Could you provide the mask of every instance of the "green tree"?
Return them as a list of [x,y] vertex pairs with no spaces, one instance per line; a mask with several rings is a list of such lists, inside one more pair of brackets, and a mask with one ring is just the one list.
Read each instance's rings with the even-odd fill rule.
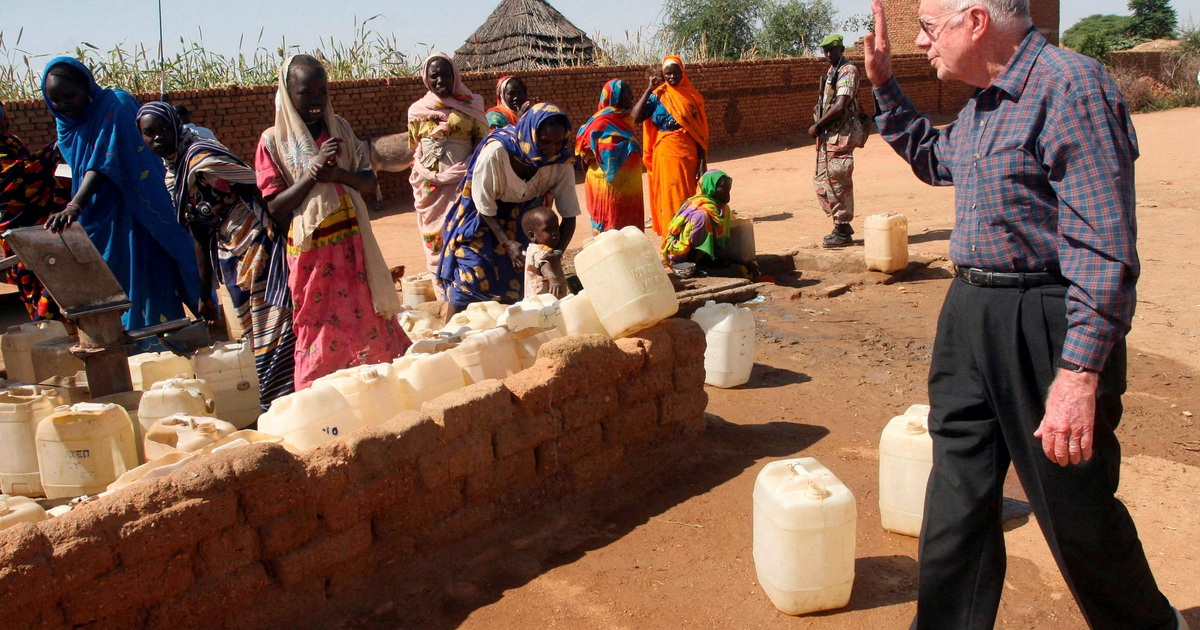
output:
[[1156,39],[1174,39],[1175,35],[1177,15],[1175,11],[1170,5],[1169,0],[1130,0],[1128,6],[1133,15],[1132,20],[1127,30],[1128,35],[1135,38]]
[[800,56],[816,51],[820,41],[836,28],[836,10],[830,0],[785,0],[781,2],[769,4],[764,11],[763,24],[758,39],[760,49],[767,54],[777,56]]
[[1103,41],[1110,47],[1112,42],[1125,37],[1125,33],[1129,29],[1132,18],[1128,16],[1095,14],[1081,19],[1064,32],[1061,39],[1063,45],[1077,51],[1082,51],[1084,43],[1090,36],[1093,40],[1093,46],[1098,42]]
[[680,52],[708,58],[730,60],[738,59],[753,50],[766,0],[667,0],[663,6],[662,15],[663,25],[670,45]]

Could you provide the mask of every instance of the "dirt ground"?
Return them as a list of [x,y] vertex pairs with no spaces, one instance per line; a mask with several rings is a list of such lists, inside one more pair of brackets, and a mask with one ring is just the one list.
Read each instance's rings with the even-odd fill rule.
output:
[[[818,299],[816,289],[848,278],[807,272],[765,292],[765,301],[752,305],[757,322],[756,363],[750,383],[734,390],[709,389],[709,431],[704,437],[638,458],[622,476],[591,494],[548,505],[460,545],[433,564],[407,566],[404,579],[379,583],[367,607],[317,625],[359,628],[561,628],[580,629],[707,628],[904,628],[914,612],[917,540],[881,530],[877,509],[878,435],[885,423],[913,403],[926,402],[925,382],[937,311],[951,279],[942,263],[891,284],[859,285],[839,297]],[[1200,295],[1192,284],[1198,272],[1193,239],[1200,199],[1200,163],[1183,130],[1200,128],[1200,108],[1135,116],[1143,156],[1137,163],[1139,246],[1143,267],[1136,320],[1130,338],[1130,384],[1120,436],[1126,452],[1120,494],[1133,514],[1161,588],[1195,628],[1200,626],[1200,580],[1195,578],[1200,549],[1200,432],[1191,413],[1200,413]],[[858,501],[856,582],[850,604],[844,609],[799,618],[779,614],[757,584],[751,550],[751,492],[757,472],[770,460],[815,456],[850,486]],[[733,204],[738,213],[754,217],[760,253],[816,247],[830,227],[811,193],[812,145],[800,138],[786,138],[777,143],[717,152],[712,163],[734,177]],[[924,187],[878,137],[872,137],[855,161],[858,216],[890,210],[907,214],[912,253],[944,258],[953,221],[953,189]],[[998,628],[1085,627],[1032,517],[1021,517],[1006,523],[1009,564]],[[392,202],[374,224],[390,264],[405,264],[411,272],[422,267],[411,205]],[[1007,495],[1022,500],[1020,486],[1010,478]]]
[[[805,272],[787,286],[773,287],[754,308],[757,324],[756,363],[750,384],[733,390],[709,389],[709,432],[703,439],[655,453],[601,491],[547,507],[466,543],[435,565],[412,567],[400,588],[381,583],[374,607],[341,620],[348,627],[642,629],[647,628],[906,628],[915,608],[916,539],[882,531],[877,510],[878,436],[885,423],[913,403],[927,401],[925,381],[937,312],[950,279],[938,263],[892,285],[862,285],[837,298],[817,299],[815,289],[847,278]],[[1135,116],[1142,157],[1137,163],[1139,249],[1143,266],[1136,319],[1130,338],[1130,384],[1120,436],[1126,452],[1120,494],[1134,516],[1160,587],[1193,626],[1200,626],[1200,581],[1195,578],[1200,549],[1200,432],[1191,413],[1200,413],[1200,294],[1190,284],[1198,271],[1192,238],[1200,200],[1200,164],[1179,131],[1200,128],[1200,108]],[[776,611],[757,584],[752,556],[751,493],[757,472],[770,460],[812,455],[831,468],[855,493],[858,503],[856,582],[848,608],[794,618]],[[732,174],[734,209],[755,219],[759,252],[816,247],[829,226],[811,194],[812,146],[800,138],[715,154],[713,165]],[[856,156],[856,203],[859,216],[892,209],[907,214],[912,253],[945,257],[953,218],[953,190],[922,185],[884,143],[874,136]],[[1032,517],[1019,517],[1006,523],[1009,564],[998,628],[1085,627]],[[412,212],[394,203],[377,223],[390,263],[420,269]],[[1010,474],[1007,496],[1025,498]]]

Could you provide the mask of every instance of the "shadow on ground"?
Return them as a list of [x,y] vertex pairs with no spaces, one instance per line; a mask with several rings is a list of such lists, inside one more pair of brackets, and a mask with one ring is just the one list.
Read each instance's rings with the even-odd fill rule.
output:
[[[735,477],[764,458],[788,456],[810,447],[828,434],[827,428],[796,423],[778,422],[744,426],[730,423],[709,413],[707,434],[693,440],[679,441],[628,457],[624,470],[592,491],[546,505],[485,533],[467,539],[431,557],[422,558],[378,580],[374,613],[345,621],[342,627],[447,629],[459,626],[473,611],[498,601],[506,590],[520,587],[554,568],[573,563],[591,551],[603,548],[677,505],[705,493]],[[860,570],[878,570],[860,565]]]
[[908,238],[909,244],[917,244],[949,240],[951,233],[951,229],[937,229],[917,234],[910,234]]
[[807,383],[811,381],[811,377],[806,374],[755,362],[752,369],[750,379],[746,384],[740,386],[734,389],[767,389],[781,387],[789,385]]

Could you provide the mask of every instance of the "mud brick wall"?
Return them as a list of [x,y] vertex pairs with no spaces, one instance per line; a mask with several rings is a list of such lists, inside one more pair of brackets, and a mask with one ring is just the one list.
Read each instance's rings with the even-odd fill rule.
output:
[[[915,43],[919,28],[916,19],[920,13],[918,8],[922,0],[882,0],[888,20],[888,30],[892,45],[893,54],[907,54],[920,52]],[[1030,12],[1033,23],[1050,43],[1057,45],[1059,41],[1060,17],[1060,0],[1030,0]]]
[[[819,82],[828,66],[822,58],[787,59],[688,65],[689,76],[706,99],[711,131],[711,147],[716,148],[776,140],[785,135],[804,134],[810,124]],[[187,105],[197,123],[212,129],[221,140],[245,160],[251,163],[262,131],[274,124],[274,85],[179,91],[168,94],[169,101]],[[330,88],[334,110],[348,120],[361,139],[406,131],[408,106],[426,92],[418,77],[337,82]],[[601,88],[611,78],[621,78],[632,83],[639,96],[647,82],[647,69],[640,66],[618,67],[579,67],[523,73],[533,99],[554,102],[564,108],[574,125],[581,125],[595,112]],[[970,92],[953,84],[943,84],[933,77],[923,55],[898,56],[894,62],[899,80],[918,106],[930,112],[954,112],[962,106]],[[41,146],[54,138],[54,121],[40,99],[5,104],[15,132],[31,146]],[[481,95],[489,106],[495,103],[495,83],[501,72],[465,74],[466,84]],[[412,195],[406,174],[380,173],[381,188],[387,198]],[[864,80],[859,96],[862,112],[874,112],[869,83]],[[137,98],[144,102],[158,98],[158,94],[137,94]]]
[[[1173,54],[1160,51],[1137,52],[1129,51],[1108,52],[1104,60],[1112,69],[1130,71],[1140,76],[1151,77],[1160,81],[1169,82],[1172,73],[1186,70],[1187,66],[1177,64],[1177,57]],[[1182,72],[1184,81],[1192,81],[1196,78],[1189,72]]]
[[544,345],[535,366],[503,381],[489,380],[429,402],[421,412],[406,412],[377,428],[360,431],[295,455],[274,444],[249,445],[200,459],[162,479],[139,483],[43,523],[23,524],[0,533],[0,617],[3,627],[244,628],[306,627],[350,602],[384,563],[435,557],[447,544],[481,530],[534,503],[594,486],[622,466],[627,455],[663,439],[696,434],[704,429],[704,334],[694,322],[673,318],[634,337],[615,341],[599,336],[562,338]]

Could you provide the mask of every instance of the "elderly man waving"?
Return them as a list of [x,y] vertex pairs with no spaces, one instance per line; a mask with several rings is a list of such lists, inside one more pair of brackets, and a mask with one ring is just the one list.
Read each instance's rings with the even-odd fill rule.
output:
[[998,609],[1006,565],[1001,513],[1003,483],[1010,463],[1015,466],[1052,552],[1090,628],[1173,630],[1187,625],[1159,591],[1126,508],[1114,495],[1119,480],[1120,448],[1114,433],[1121,416],[1126,380],[1125,336],[1132,321],[1139,264],[1136,248],[1134,169],[1138,143],[1123,99],[1113,80],[1095,60],[1049,45],[1031,24],[1028,0],[921,0],[917,43],[941,79],[956,79],[978,89],[953,124],[939,130],[916,111],[893,77],[886,21],[880,0],[872,0],[877,32],[865,39],[865,65],[880,111],[876,119],[881,134],[927,184],[956,186],[956,219],[949,252],[958,269],[940,315],[929,380],[934,458],[921,533],[918,608],[913,628],[991,629]]

